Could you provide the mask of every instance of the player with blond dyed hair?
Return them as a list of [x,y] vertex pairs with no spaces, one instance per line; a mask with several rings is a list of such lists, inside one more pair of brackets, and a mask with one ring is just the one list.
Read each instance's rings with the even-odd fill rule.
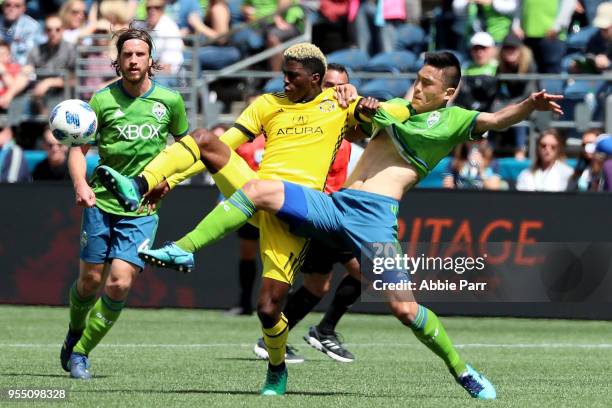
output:
[[[107,166],[100,166],[96,172],[125,208],[136,208],[145,194],[153,201],[163,195],[171,187],[207,167],[224,196],[229,197],[251,179],[288,180],[322,192],[331,165],[342,140],[350,129],[357,126],[356,116],[363,99],[356,100],[347,107],[340,106],[333,89],[322,90],[321,85],[326,69],[326,58],[317,47],[308,43],[301,43],[288,48],[283,55],[284,93],[264,94],[247,107],[234,124],[220,139],[203,130],[198,130],[169,147],[146,167],[139,177],[128,179]],[[258,315],[262,324],[264,342],[269,354],[268,372],[262,395],[283,395],[286,389],[287,371],[284,360],[288,333],[287,319],[281,312],[296,272],[300,270],[310,240],[292,235],[286,225],[272,214],[262,213],[251,217],[255,210],[238,197],[221,203],[213,210],[238,219],[251,218],[251,223],[260,229],[260,250],[263,266],[263,278],[257,306]],[[200,225],[176,243],[174,257],[182,259],[191,258],[180,269],[188,272],[193,265],[193,253],[209,241],[211,234],[223,235],[223,231],[209,225],[205,230]],[[266,136],[265,153],[258,172],[254,171],[232,150],[262,133]]]

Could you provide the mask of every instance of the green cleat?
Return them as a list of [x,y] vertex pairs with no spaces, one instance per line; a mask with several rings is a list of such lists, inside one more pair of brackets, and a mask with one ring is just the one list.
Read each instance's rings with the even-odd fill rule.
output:
[[286,367],[280,371],[272,371],[269,366],[268,369],[265,383],[261,391],[261,395],[268,396],[276,396],[285,395],[287,382],[288,374]]
[[96,169],[96,175],[105,188],[114,196],[125,211],[133,211],[137,210],[142,197],[138,190],[137,186],[133,179],[125,176],[116,171],[110,167],[103,165]]

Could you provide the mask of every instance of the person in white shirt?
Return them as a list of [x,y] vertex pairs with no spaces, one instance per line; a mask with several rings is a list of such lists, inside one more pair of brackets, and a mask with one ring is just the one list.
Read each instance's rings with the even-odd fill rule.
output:
[[558,132],[554,129],[550,129],[541,133],[537,143],[537,152],[536,159],[531,167],[522,171],[519,175],[517,180],[516,189],[522,191],[542,191],[553,192],[564,191],[567,189],[568,183],[573,173],[573,169],[561,160],[563,156],[563,142]]
[[146,5],[147,19],[146,17],[147,27],[151,33],[154,44],[154,57],[162,67],[163,72],[172,74],[176,74],[180,69],[184,60],[183,53],[184,44],[181,37],[181,33],[177,23],[164,13],[166,4],[166,0],[147,0]]

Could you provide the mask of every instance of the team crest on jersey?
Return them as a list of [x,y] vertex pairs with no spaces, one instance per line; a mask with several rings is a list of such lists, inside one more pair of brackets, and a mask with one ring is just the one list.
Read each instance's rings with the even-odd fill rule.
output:
[[428,117],[427,122],[427,126],[430,128],[434,126],[440,119],[440,113],[437,111],[433,111]]
[[152,109],[153,114],[155,115],[158,121],[160,121],[165,114],[166,112],[166,107],[162,104],[158,102],[155,102]]
[[336,106],[334,101],[328,99],[324,99],[319,105],[319,109],[324,113],[328,113],[334,110]]

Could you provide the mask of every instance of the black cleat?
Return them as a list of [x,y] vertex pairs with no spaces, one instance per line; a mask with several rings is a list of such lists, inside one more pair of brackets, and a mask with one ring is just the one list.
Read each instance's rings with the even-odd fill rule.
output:
[[307,334],[303,337],[306,342],[314,348],[322,352],[331,358],[337,361],[346,363],[355,361],[355,358],[351,352],[350,352],[342,346],[342,342],[338,338],[339,334],[335,332],[331,334],[323,334],[318,331],[316,326],[311,326]]

